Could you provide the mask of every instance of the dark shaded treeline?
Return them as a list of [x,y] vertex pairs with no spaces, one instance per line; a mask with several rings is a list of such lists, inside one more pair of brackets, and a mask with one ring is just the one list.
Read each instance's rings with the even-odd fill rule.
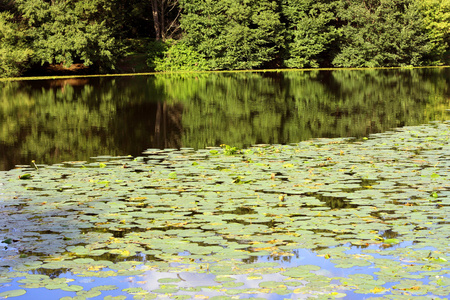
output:
[[114,72],[120,59],[137,52],[146,54],[149,68],[159,71],[190,70],[219,70],[273,68],[338,67],[365,67],[439,65],[449,62],[450,0],[237,0],[22,0],[0,0],[0,76],[19,76],[28,69],[43,65],[60,64],[67,66],[78,63],[88,66],[95,72]]

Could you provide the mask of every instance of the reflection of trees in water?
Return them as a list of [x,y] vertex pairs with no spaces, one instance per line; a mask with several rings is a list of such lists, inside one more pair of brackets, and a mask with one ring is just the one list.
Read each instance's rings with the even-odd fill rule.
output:
[[363,70],[353,71],[347,70],[300,72],[217,74],[210,74],[189,78],[158,76],[157,81],[162,85],[167,86],[166,99],[171,103],[183,102],[184,108],[183,119],[183,144],[198,148],[209,146],[217,146],[223,143],[239,147],[262,143],[291,143],[318,137],[363,137],[373,133],[404,125],[415,125],[438,119],[445,119],[442,107],[448,105],[449,99],[445,94],[448,88],[445,79],[448,69],[417,69],[415,70]]
[[114,119],[111,119],[108,126],[108,133],[114,140],[116,147],[121,148],[115,153],[129,154],[134,156],[138,155],[147,148],[181,148],[181,137],[182,127],[181,129],[182,106],[176,104],[172,105],[162,102],[145,102],[138,105],[130,105],[120,108],[116,111]]
[[74,87],[77,86],[83,86],[89,84],[89,80],[84,78],[70,78],[68,79],[60,79],[49,81],[47,83],[49,87],[57,87],[61,89],[64,93],[64,90],[67,85],[70,86]]
[[160,147],[180,147],[180,140],[182,107],[178,105],[169,105],[161,102],[162,92],[144,77],[136,80],[86,79],[69,79],[49,81],[13,82],[0,82],[0,169],[10,169],[16,164],[25,164],[35,159],[38,163],[58,163],[62,161],[85,160],[97,155],[139,155],[145,148]]
[[[124,262],[128,261],[133,262],[159,261],[162,261],[154,256],[148,255],[138,255],[126,257],[114,254],[106,253],[100,256],[83,256],[84,259],[91,259],[95,261],[108,261],[114,263]],[[70,274],[75,270],[72,268],[62,268],[56,269],[38,268],[34,270],[30,270],[31,274],[47,275],[52,279],[57,278],[64,274]],[[93,265],[87,264],[79,264],[83,268],[88,268]],[[101,266],[100,270],[107,271],[109,267],[100,265]]]
[[387,229],[389,230],[381,231],[380,230],[379,235],[384,239],[392,239],[397,238],[401,235],[397,232],[392,230],[393,229]]
[[326,206],[331,208],[332,209],[344,209],[355,208],[359,205],[351,204],[347,198],[341,197],[324,196],[319,193],[307,193],[308,196],[313,196],[320,201],[325,203]]
[[255,255],[242,260],[242,262],[246,263],[247,264],[252,264],[257,263],[263,261],[274,262],[284,264],[290,264],[294,262],[296,260],[302,259],[302,255],[300,254],[300,250],[296,249],[294,249],[289,251],[289,255],[285,255],[282,253],[263,256],[259,256]]
[[52,269],[39,268],[37,269],[29,271],[32,273],[30,274],[41,275],[45,275],[52,279],[60,277],[63,274],[72,272],[70,271],[72,270],[68,268]]
[[[164,103],[158,102],[156,112],[154,136],[152,145],[156,148],[164,149],[165,148],[181,148],[181,140],[182,126],[181,121],[182,117],[183,109],[182,105],[174,105],[169,107],[164,101]],[[175,128],[175,130],[171,130],[171,128]]]
[[445,111],[449,104],[449,88],[446,81],[450,69],[420,69],[416,70],[313,71],[301,72],[232,73],[143,76],[116,78],[71,79],[0,83],[0,169],[12,168],[15,164],[28,163],[33,159],[40,163],[55,163],[67,160],[85,160],[92,156],[105,155],[138,155],[147,148],[176,148],[183,147],[202,148],[224,144],[240,147],[261,143],[291,143],[318,137],[361,137],[395,127],[425,123],[432,120],[449,118]]

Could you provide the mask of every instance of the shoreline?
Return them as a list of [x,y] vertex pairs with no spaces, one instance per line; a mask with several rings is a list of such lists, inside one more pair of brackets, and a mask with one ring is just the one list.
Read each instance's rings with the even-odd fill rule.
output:
[[266,73],[270,72],[274,73],[287,72],[300,72],[323,71],[339,71],[346,70],[350,71],[365,70],[403,70],[426,69],[443,69],[450,68],[449,64],[444,66],[431,66],[409,67],[387,67],[365,68],[315,68],[293,69],[285,68],[287,69],[272,69],[250,70],[228,70],[206,71],[182,71],[160,72],[150,72],[128,73],[118,73],[96,74],[84,75],[86,74],[62,75],[52,75],[38,76],[22,77],[0,78],[0,82],[20,81],[43,80],[65,79],[78,78],[90,78],[113,77],[124,77],[139,76],[160,75],[187,74],[231,73]]

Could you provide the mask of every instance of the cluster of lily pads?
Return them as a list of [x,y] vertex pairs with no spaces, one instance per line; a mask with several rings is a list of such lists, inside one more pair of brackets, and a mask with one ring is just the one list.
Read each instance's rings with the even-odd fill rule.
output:
[[31,164],[0,173],[0,297],[31,295],[36,291],[48,298],[81,299],[100,297],[107,299],[279,299],[363,297],[408,299],[412,297],[436,298],[450,294],[449,232],[450,194],[450,122],[403,128],[374,135],[361,140],[346,138],[312,140],[290,145],[256,145],[245,150],[229,146],[206,149],[149,149],[138,157],[96,157],[93,162],[66,162],[54,165]]

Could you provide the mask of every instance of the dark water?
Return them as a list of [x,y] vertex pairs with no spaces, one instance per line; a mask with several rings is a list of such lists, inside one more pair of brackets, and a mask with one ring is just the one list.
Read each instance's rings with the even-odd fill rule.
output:
[[6,82],[0,82],[0,170],[8,170],[19,164],[29,164],[33,159],[38,163],[50,164],[65,161],[88,160],[91,156],[108,155],[139,155],[148,148],[174,148],[191,147],[196,149],[226,144],[242,148],[253,144],[266,143],[286,144],[319,137],[359,137],[401,126],[422,124],[437,120],[446,120],[450,118],[450,90],[449,86],[450,68],[434,69],[303,71],[248,73],[225,73],[70,79]]

